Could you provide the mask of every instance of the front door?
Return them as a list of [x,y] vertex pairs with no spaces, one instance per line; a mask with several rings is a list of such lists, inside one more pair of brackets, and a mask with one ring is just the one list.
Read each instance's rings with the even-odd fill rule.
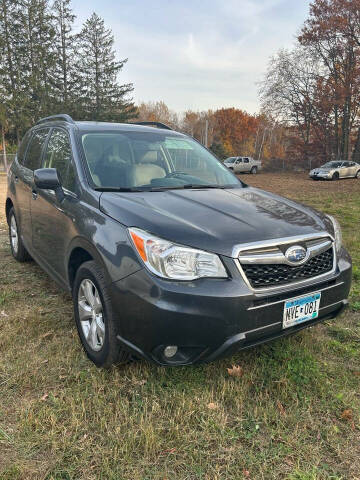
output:
[[[41,129],[33,132],[30,141],[25,137],[23,141],[26,143],[27,148],[19,149],[18,156],[17,168],[15,172],[16,197],[18,209],[18,219],[21,236],[26,247],[31,251],[32,245],[32,231],[30,209],[32,194],[34,186],[34,170],[40,167],[41,163],[43,150],[46,139],[50,129]],[[30,133],[26,135],[30,136]],[[23,147],[23,142],[21,146]]]
[[71,212],[78,203],[77,190],[77,183],[73,161],[70,139],[67,131],[61,128],[53,128],[49,138],[44,156],[43,168],[56,168],[66,197],[60,203],[53,190],[36,189],[36,195],[32,199],[31,207],[33,244],[37,253],[56,277],[62,282],[66,277],[66,271],[65,258],[69,242],[75,235],[74,217]]

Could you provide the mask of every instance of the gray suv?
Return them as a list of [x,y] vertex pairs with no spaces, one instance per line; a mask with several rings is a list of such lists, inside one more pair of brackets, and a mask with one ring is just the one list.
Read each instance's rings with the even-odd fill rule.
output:
[[26,133],[9,172],[6,208],[12,254],[20,262],[32,257],[61,286],[72,293],[75,319],[81,341],[89,358],[100,367],[127,360],[133,355],[163,365],[183,365],[210,361],[263,342],[292,333],[338,315],[347,302],[351,279],[351,260],[342,243],[340,227],[335,219],[287,199],[247,186],[193,138],[173,131],[163,124],[124,124],[76,122],[65,114],[42,119]]

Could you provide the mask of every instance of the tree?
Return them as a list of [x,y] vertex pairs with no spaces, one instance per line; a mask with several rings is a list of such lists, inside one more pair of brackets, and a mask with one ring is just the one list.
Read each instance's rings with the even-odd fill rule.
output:
[[119,61],[115,60],[114,43],[114,38],[110,29],[106,29],[104,22],[95,12],[91,17],[86,21],[77,39],[78,43],[78,54],[79,58],[77,63],[78,79],[77,77],[80,92],[79,107],[79,112],[82,118],[90,120],[103,120],[126,121],[136,115],[136,109],[128,96],[133,90],[133,84],[119,84],[118,76],[128,59]]
[[73,115],[76,108],[76,85],[75,81],[76,76],[74,63],[76,54],[75,48],[76,36],[72,33],[73,24],[75,17],[70,6],[70,0],[55,0],[53,7],[54,24],[56,33],[56,60],[54,76],[54,86],[56,98],[58,105],[58,111],[66,112]]
[[162,101],[155,102],[141,102],[138,106],[138,121],[154,121],[161,122],[168,125],[172,128],[178,128],[179,124],[179,120],[177,114],[169,109],[167,105]]
[[[221,143],[227,152],[228,152],[232,155],[252,155],[254,152],[254,142],[258,123],[256,117],[251,115],[244,111],[234,108],[225,108],[215,111],[214,116],[215,124],[214,143]],[[253,138],[251,143],[250,141],[251,149],[249,152],[249,137]]]
[[[332,85],[334,98],[333,107],[334,111],[335,153],[338,158],[348,158],[350,147],[350,135],[353,123],[359,104],[359,92],[358,88],[359,62],[360,30],[359,18],[360,14],[360,2],[356,0],[315,0],[310,6],[310,14],[302,29],[301,34],[298,38],[300,43],[310,48],[322,61]],[[340,125],[340,137],[338,131]]]

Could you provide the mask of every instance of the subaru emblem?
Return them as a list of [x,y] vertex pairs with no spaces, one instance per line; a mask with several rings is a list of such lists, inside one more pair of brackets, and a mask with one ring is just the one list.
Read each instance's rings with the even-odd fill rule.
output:
[[289,263],[296,265],[304,263],[307,260],[308,256],[308,252],[304,247],[297,245],[290,247],[286,250],[285,255],[286,258]]

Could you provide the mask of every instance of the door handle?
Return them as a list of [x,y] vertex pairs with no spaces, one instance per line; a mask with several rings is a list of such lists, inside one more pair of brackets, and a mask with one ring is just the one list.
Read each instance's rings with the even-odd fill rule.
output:
[[32,190],[32,197],[35,201],[37,199],[38,195],[36,191],[34,190]]

